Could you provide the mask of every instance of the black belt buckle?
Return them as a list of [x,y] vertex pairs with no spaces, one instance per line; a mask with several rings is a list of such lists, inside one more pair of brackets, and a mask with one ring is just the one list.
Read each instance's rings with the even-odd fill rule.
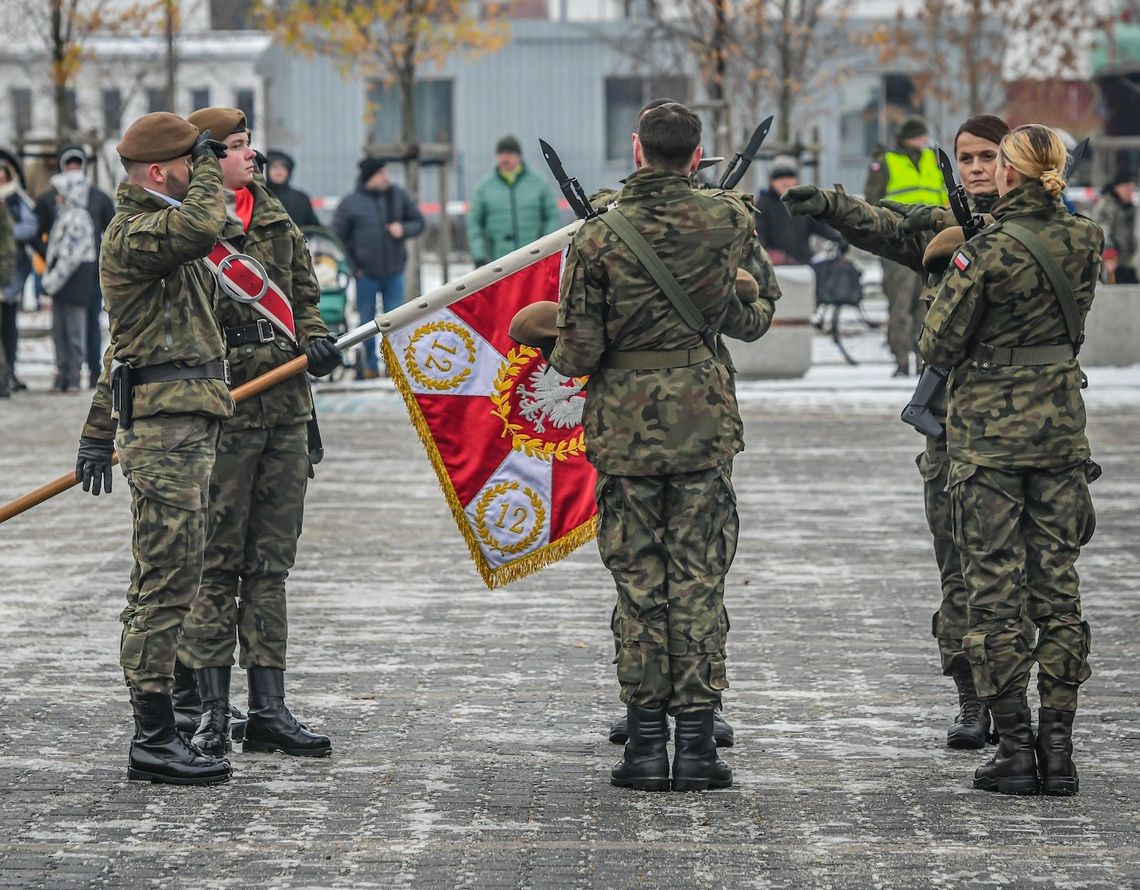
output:
[[231,374],[230,363],[227,359],[223,359],[222,362],[223,378],[225,385],[230,386],[231,384]]
[[256,319],[257,334],[259,343],[265,343],[272,342],[275,338],[275,332],[271,323],[266,319]]

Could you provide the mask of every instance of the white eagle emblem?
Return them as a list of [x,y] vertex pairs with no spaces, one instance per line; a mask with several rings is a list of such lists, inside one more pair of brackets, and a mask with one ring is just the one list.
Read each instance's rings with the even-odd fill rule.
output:
[[579,395],[584,385],[584,380],[568,378],[560,374],[548,365],[544,365],[530,375],[531,391],[521,384],[516,389],[520,414],[533,425],[535,432],[545,433],[547,421],[556,428],[565,429],[577,426],[581,423],[585,396]]

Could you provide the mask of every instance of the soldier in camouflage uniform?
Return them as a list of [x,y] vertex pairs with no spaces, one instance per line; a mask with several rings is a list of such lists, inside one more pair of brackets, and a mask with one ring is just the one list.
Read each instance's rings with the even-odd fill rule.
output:
[[[899,205],[887,202],[875,207],[840,190],[822,190],[809,184],[790,189],[784,199],[792,214],[808,214],[829,223],[854,245],[927,276],[922,305],[928,305],[937,291],[951,251],[962,243],[962,232],[948,209],[927,205]],[[942,605],[932,618],[932,633],[938,643],[943,674],[953,678],[959,694],[959,713],[947,732],[947,745],[954,749],[982,749],[989,736],[990,720],[987,707],[978,699],[962,643],[967,630],[967,597],[959,550],[954,543],[949,495],[946,490],[950,463],[945,438],[926,437],[926,448],[916,459],[924,484],[925,511],[941,578]],[[1010,130],[1003,120],[989,114],[968,119],[957,132],[954,145],[961,178],[974,213],[988,214],[997,199],[995,174],[999,142]],[[931,408],[937,419],[944,422],[946,405],[944,393]],[[1028,645],[1032,645],[1035,629],[1028,619],[1024,623]]]
[[[686,107],[673,103],[649,110],[640,118],[635,158],[638,168],[619,193],[617,207],[581,226],[570,249],[560,290],[557,341],[549,363],[567,376],[591,375],[583,415],[588,457],[598,471],[599,550],[617,585],[622,644],[616,663],[630,734],[623,758],[611,773],[613,784],[647,790],[670,788],[666,712],[677,721],[671,786],[678,791],[730,786],[732,771],[717,757],[712,716],[728,683],[725,667],[723,581],[735,552],[738,524],[730,473],[731,458],[743,448],[743,430],[729,367],[707,343],[717,332],[752,341],[767,330],[775,307],[768,295],[742,304],[734,292],[737,268],[744,267],[758,279],[765,277],[750,203],[737,194],[694,189],[690,177],[700,160],[700,121]],[[705,337],[692,328],[628,244],[605,221],[618,212],[647,241],[705,321]]]
[[[300,725],[284,704],[287,626],[285,580],[295,560],[309,469],[307,423],[313,419],[313,399],[307,376],[297,375],[241,403],[223,427],[210,486],[210,521],[201,586],[183,630],[179,660],[193,669],[202,709],[193,744],[205,751],[222,755],[229,749],[231,716],[229,692],[235,642],[240,644],[240,664],[248,673],[250,709],[242,746],[245,751],[281,751],[290,755],[325,756],[331,753],[331,740]],[[192,113],[187,121],[225,141],[227,156],[221,163],[228,210],[222,239],[259,261],[291,302],[296,332],[296,343],[249,305],[225,299],[218,313],[225,330],[233,383],[237,386],[305,352],[311,374],[325,375],[340,363],[340,355],[318,311],[319,291],[303,236],[256,170],[244,113],[234,108],[207,108]]]
[[[1085,383],[1076,355],[1099,275],[1104,236],[1097,224],[1068,212],[1061,201],[1066,152],[1056,133],[1043,125],[1019,126],[1002,140],[997,173],[999,200],[992,209],[997,222],[956,251],[923,325],[918,348],[932,364],[952,367],[947,425],[953,522],[969,596],[968,632],[963,642],[979,694],[989,703],[1000,738],[997,753],[975,773],[974,787],[1008,793],[1074,794],[1079,788],[1070,738],[1079,685],[1089,678],[1090,630],[1082,616],[1076,562],[1096,523],[1088,485],[1100,472],[1090,458],[1081,390]],[[1038,664],[1039,734],[1035,743],[1026,694],[1032,662]],[[1036,648],[1027,647],[1020,623],[1023,592],[1039,634]]]
[[[14,236],[12,220],[6,207],[0,201],[0,288],[7,287],[10,283],[15,272],[17,251],[17,244]],[[7,361],[4,349],[0,349],[0,398],[8,398],[10,394]]]
[[[111,487],[111,456],[115,442],[132,497],[134,566],[124,611],[120,660],[130,692],[137,730],[130,748],[128,778],[175,784],[207,784],[229,780],[229,760],[207,756],[187,744],[176,731],[170,693],[179,632],[200,583],[206,534],[208,489],[221,422],[232,414],[234,405],[225,381],[225,340],[215,312],[216,280],[203,261],[221,233],[225,215],[220,166],[215,156],[225,148],[174,114],[156,113],[143,116],[127,130],[117,148],[129,178],[117,191],[117,211],[103,238],[100,257],[101,282],[112,335],[103,370],[80,442],[76,476],[93,495]],[[113,405],[109,388],[111,362],[129,365],[133,382]],[[133,422],[127,406],[133,392]]]
[[[772,263],[765,249],[761,246],[756,248],[759,255],[753,268],[763,273],[763,277],[757,279],[743,269],[738,277],[737,289],[743,301],[755,300],[755,295],[749,296],[758,286],[759,292],[772,300],[778,299],[780,294]],[[720,708],[714,711],[713,725],[714,737],[718,747],[733,747],[735,738],[734,729],[724,718]],[[623,746],[628,740],[627,718],[624,714],[611,724],[608,735],[609,742]],[[594,208],[600,210],[617,201],[621,189],[606,189],[598,190],[589,199]],[[615,646],[615,662],[622,649],[621,618],[619,611],[620,603],[615,606],[611,616],[611,625]],[[697,170],[691,178],[693,187],[700,187],[698,174],[724,158],[702,158]],[[677,101],[670,98],[659,98],[648,101],[638,112],[637,122],[648,110]],[[723,358],[731,373],[736,374],[730,354],[722,339],[719,346]],[[631,136],[631,144],[635,156],[638,149],[638,137],[635,131]],[[730,626],[726,610],[723,618],[725,637]]]

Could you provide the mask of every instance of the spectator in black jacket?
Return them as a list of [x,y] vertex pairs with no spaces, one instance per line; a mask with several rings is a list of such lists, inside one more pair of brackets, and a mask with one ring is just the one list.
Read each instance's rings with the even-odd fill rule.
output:
[[269,150],[266,155],[267,162],[266,175],[268,189],[280,201],[295,224],[299,227],[317,227],[321,224],[313,208],[310,196],[305,192],[291,186],[291,179],[295,166],[294,159],[287,153],[277,150]]
[[[389,173],[383,159],[366,156],[359,164],[359,178],[356,190],[342,199],[334,215],[333,229],[344,245],[356,280],[356,303],[362,325],[375,317],[377,294],[382,295],[383,311],[389,311],[404,303],[406,252],[405,241],[422,233],[425,227],[423,216],[407,192],[389,181]],[[365,360],[364,377],[371,378],[379,377],[379,363],[375,338],[371,338],[363,344]]]
[[[85,356],[89,377],[89,387],[94,388],[101,372],[103,355],[100,318],[102,310],[102,295],[96,272],[94,287],[87,291],[89,298],[85,338]],[[58,207],[56,190],[50,186],[37,199],[35,210],[39,233],[33,244],[35,250],[46,258],[48,250],[48,238],[55,222]],[[87,205],[94,227],[96,256],[101,244],[102,234],[111,221],[115,213],[114,202],[106,193],[92,185],[88,191]],[[67,146],[59,153],[58,164],[60,172],[87,172],[88,158],[84,149],[78,146]]]
[[761,243],[766,249],[775,265],[805,265],[810,263],[812,255],[809,239],[813,234],[836,243],[842,239],[832,228],[808,216],[790,216],[780,197],[790,188],[798,184],[798,170],[794,161],[789,158],[776,158],[769,169],[769,187],[758,192],[756,201],[759,217],[757,232]]

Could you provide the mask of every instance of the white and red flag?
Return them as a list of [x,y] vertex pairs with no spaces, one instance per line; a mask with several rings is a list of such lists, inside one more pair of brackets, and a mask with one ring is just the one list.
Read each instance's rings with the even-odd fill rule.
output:
[[556,253],[387,335],[383,344],[384,359],[425,446],[461,532],[484,581],[492,588],[518,579],[560,559],[594,537],[596,529],[595,472],[586,459],[581,423],[585,378],[566,378],[551,369],[537,349],[515,343],[507,334],[512,317],[523,307],[542,300],[556,300],[563,254]]

